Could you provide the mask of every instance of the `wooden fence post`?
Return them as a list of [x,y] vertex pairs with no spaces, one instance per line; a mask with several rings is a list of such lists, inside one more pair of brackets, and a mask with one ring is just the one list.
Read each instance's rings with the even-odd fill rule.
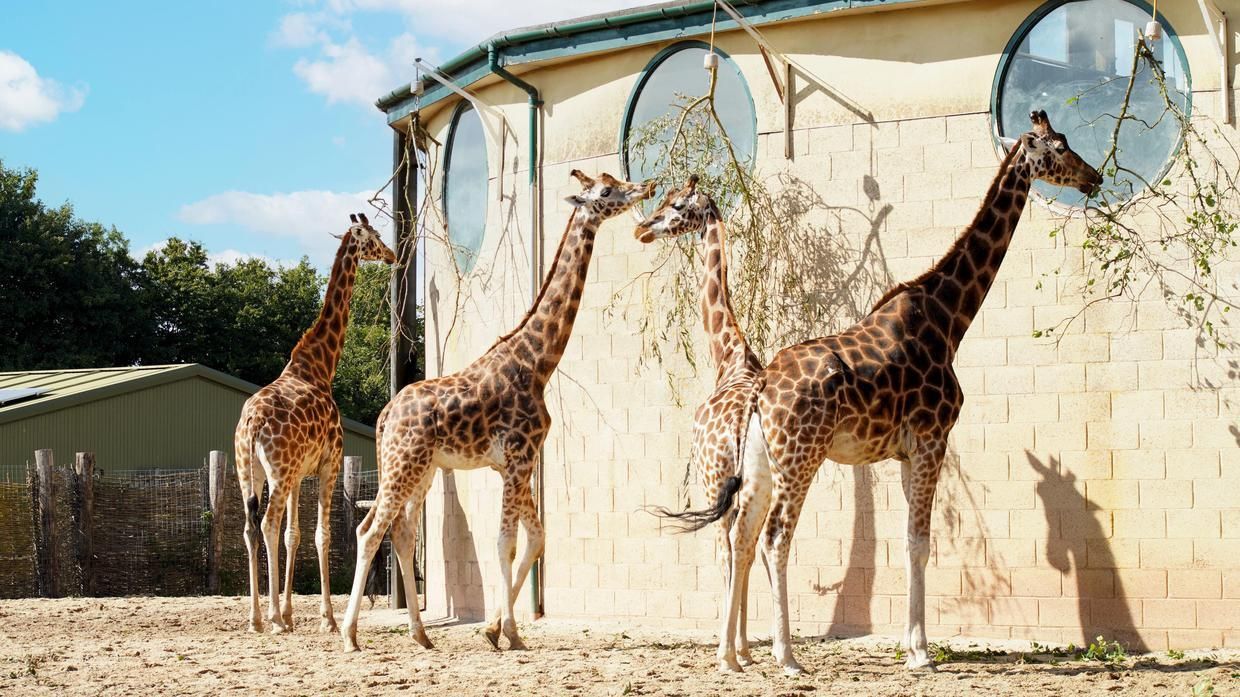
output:
[[53,514],[54,460],[53,451],[49,449],[35,450],[36,467],[38,480],[39,534],[38,572],[40,593],[42,597],[59,597],[59,573],[53,541],[54,518]]
[[208,487],[209,505],[211,513],[211,522],[209,534],[208,561],[208,594],[219,594],[219,569],[222,557],[222,552],[224,517],[224,495],[227,458],[223,451],[213,450],[209,455]]
[[93,564],[93,516],[94,510],[93,487],[95,456],[92,452],[77,452],[75,456],[75,487],[77,492],[76,513],[77,558],[81,574],[81,593],[86,596],[94,596],[96,591]]
[[354,560],[356,556],[356,506],[360,485],[361,456],[345,456],[343,463],[344,524],[345,530],[344,550],[346,560]]

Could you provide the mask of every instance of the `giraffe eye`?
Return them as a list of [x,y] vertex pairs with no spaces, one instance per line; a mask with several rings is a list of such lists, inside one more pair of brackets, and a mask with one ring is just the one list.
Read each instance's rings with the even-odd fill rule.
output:
[[672,207],[677,211],[683,210],[686,204],[681,200],[677,200],[679,201],[674,202]]
[[612,192],[612,187],[604,187],[600,193],[600,196],[605,198],[610,196]]

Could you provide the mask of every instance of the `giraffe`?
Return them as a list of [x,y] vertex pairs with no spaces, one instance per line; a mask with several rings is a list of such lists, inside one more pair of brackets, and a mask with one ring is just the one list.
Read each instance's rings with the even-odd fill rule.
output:
[[[301,479],[316,474],[320,483],[317,527],[315,536],[322,592],[320,631],[335,631],[328,567],[331,498],[342,457],[343,438],[339,413],[332,394],[332,383],[343,346],[357,264],[362,260],[394,263],[396,258],[363,214],[350,215],[351,225],[343,236],[334,261],[321,313],[292,351],[289,362],[277,379],[251,396],[243,406],[234,437],[236,470],[246,511],[244,534],[248,553],[251,606],[249,631],[262,632],[259,597],[258,540],[260,499],[264,482],[269,482],[269,504],[260,522],[267,552],[269,603],[268,619],[274,634],[292,630],[292,578],[300,535],[297,517]],[[285,538],[287,555],[282,612],[280,606],[278,573],[279,529],[286,506],[288,516]]]
[[[717,501],[723,493],[724,484],[737,469],[737,424],[743,422],[743,413],[753,391],[756,377],[764,366],[749,346],[732,310],[727,277],[726,230],[719,209],[711,196],[697,190],[698,177],[693,174],[683,188],[668,193],[661,206],[636,227],[634,234],[643,243],[694,233],[704,234],[705,264],[701,281],[701,311],[715,373],[715,391],[695,410],[691,461],[701,473],[707,501]],[[741,602],[737,635],[739,660],[743,664],[752,664],[747,635],[747,588],[749,568],[745,567],[741,582]],[[727,520],[719,526],[717,541],[726,583],[732,567]],[[683,531],[695,531],[707,525],[712,521],[695,518],[692,511],[680,512],[656,509],[662,516],[684,521]]]
[[[417,517],[436,470],[492,468],[503,477],[502,511],[498,545],[501,579],[501,607],[483,635],[498,651],[501,630],[511,649],[524,649],[512,612],[516,596],[545,541],[532,493],[531,475],[551,422],[543,393],[564,352],[578,310],[599,224],[654,194],[654,184],[624,182],[604,173],[594,179],[575,169],[572,173],[584,190],[566,199],[574,208],[550,270],[534,302],[516,328],[499,338],[480,358],[458,373],[408,385],[381,412],[376,429],[380,482],[374,506],[357,528],[357,563],[353,587],[341,632],[346,652],[358,650],[356,632],[363,587],[372,558],[389,526],[408,598],[415,598],[413,559]],[[410,636],[426,649],[432,646],[424,631],[416,601],[408,604]],[[526,529],[527,543],[514,580],[511,567],[515,559],[518,523]]]
[[740,671],[732,638],[741,589],[736,585],[737,570],[751,564],[759,536],[771,570],[774,608],[773,654],[789,675],[804,671],[792,654],[789,631],[787,569],[790,542],[814,474],[826,458],[846,465],[864,465],[891,458],[901,461],[903,490],[908,504],[906,536],[907,620],[903,642],[908,647],[907,668],[934,669],[928,654],[924,620],[925,570],[928,561],[931,508],[949,433],[960,412],[963,397],[952,367],[954,355],[996,276],[1035,179],[1092,193],[1103,178],[1068,146],[1067,139],[1053,129],[1044,111],[1031,112],[1032,130],[1004,146],[1009,148],[976,216],[940,261],[919,277],[891,288],[862,320],[837,335],[811,340],[781,350],[760,375],[745,421],[744,456],[767,458],[771,477],[769,495],[745,480],[725,485],[725,491],[739,491],[739,500],[725,500],[707,513],[718,519],[737,506],[732,530],[733,574],[718,655],[720,671]]

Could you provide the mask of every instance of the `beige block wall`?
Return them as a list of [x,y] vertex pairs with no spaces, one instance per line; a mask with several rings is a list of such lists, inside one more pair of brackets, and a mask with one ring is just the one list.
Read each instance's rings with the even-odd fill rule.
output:
[[[1081,253],[1048,236],[1051,216],[1041,204],[1029,205],[1005,263],[955,362],[967,398],[937,494],[926,604],[931,638],[964,635],[1078,643],[1101,632],[1150,648],[1240,645],[1240,544],[1237,357],[1195,348],[1192,333],[1156,299],[1096,305],[1056,344],[1031,333],[1080,310]],[[856,252],[874,227],[880,243],[880,268],[898,281],[929,267],[969,221],[997,167],[988,112],[991,82],[1002,47],[1037,2],[974,2],[789,23],[763,29],[772,41],[876,116],[868,125],[814,90],[797,106],[794,160],[783,159],[782,113],[753,44],[733,32],[718,39],[744,71],[758,108],[760,170],[802,177],[834,208],[840,248]],[[710,373],[672,361],[670,381],[659,367],[642,366],[637,322],[642,294],[624,290],[650,267],[655,252],[631,239],[631,221],[624,217],[602,226],[575,332],[547,396],[554,423],[544,465],[545,607],[548,616],[617,619],[658,626],[715,627],[721,584],[712,531],[674,536],[642,508],[681,502],[694,406],[709,392]],[[791,610],[796,632],[899,635],[904,622],[904,506],[897,463],[884,462],[864,469],[823,465],[797,529],[790,572]],[[450,372],[468,364],[520,319],[530,303],[530,230],[524,142],[507,143],[502,202],[495,175],[481,262],[460,287],[441,247],[428,244],[428,373]],[[615,145],[625,103],[640,71],[661,46],[646,46],[564,63],[522,75],[542,88],[546,106],[543,178],[544,264],[548,266],[570,212],[560,199],[575,190],[570,168],[621,174]],[[441,473],[427,500],[429,612],[479,618],[497,608],[496,536],[501,485],[494,471]],[[1197,112],[1217,109],[1217,68],[1198,13],[1188,3],[1169,12],[1190,57]],[[480,97],[499,106],[524,138],[525,96],[505,84],[479,88]],[[753,628],[765,632],[770,612],[766,575],[759,570],[752,585]],[[432,129],[445,137],[450,103],[428,112]],[[849,288],[861,308],[886,288]],[[863,192],[863,176],[878,183],[877,200]],[[517,604],[519,616],[529,614],[528,587]]]

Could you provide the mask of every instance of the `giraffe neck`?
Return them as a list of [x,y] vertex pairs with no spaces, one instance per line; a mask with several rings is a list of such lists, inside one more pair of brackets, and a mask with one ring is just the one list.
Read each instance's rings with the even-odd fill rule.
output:
[[716,384],[724,382],[728,376],[756,360],[748,345],[736,319],[731,305],[727,274],[726,230],[720,214],[712,200],[706,210],[705,247],[705,263],[701,287],[701,307],[704,327],[709,339],[712,360],[716,368]]
[[309,381],[330,387],[342,352],[349,315],[351,294],[353,290],[358,262],[356,246],[349,232],[336,255],[325,294],[323,306],[316,321],[304,334],[294,349],[285,372],[296,374]]
[[530,357],[535,378],[539,384],[545,384],[557,367],[567,345],[579,307],[593,250],[595,236],[602,217],[579,208],[574,210],[560,243],[553,263],[533,305],[517,328],[499,341],[524,342],[524,354]]
[[939,302],[949,316],[942,318],[950,353],[954,353],[994,282],[1026,203],[1032,181],[1029,164],[1017,155],[1022,148],[1016,146],[1004,160],[974,220],[956,241],[951,249],[927,275],[922,287]]

